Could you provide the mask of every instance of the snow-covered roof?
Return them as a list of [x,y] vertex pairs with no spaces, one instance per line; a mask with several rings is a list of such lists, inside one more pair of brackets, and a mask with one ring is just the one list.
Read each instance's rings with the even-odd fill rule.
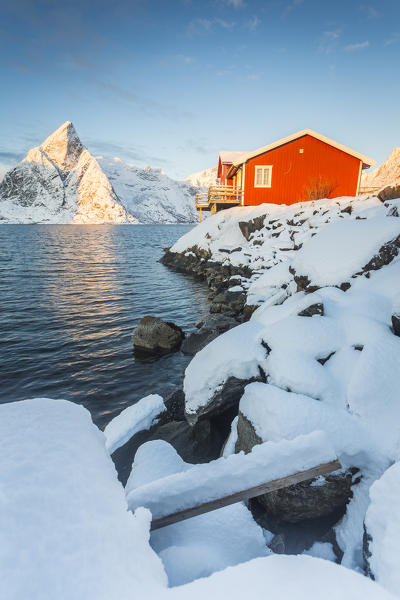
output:
[[306,135],[311,136],[361,160],[365,164],[368,166],[375,166],[376,161],[345,146],[329,138],[310,129],[304,129],[285,138],[283,138],[249,153],[245,153],[233,160],[233,166],[236,168],[248,160],[254,157],[274,149],[280,146],[295,140]]
[[231,164],[240,159],[240,157],[246,155],[246,152],[242,151],[222,151],[219,153],[219,157],[221,161],[221,163],[227,163]]

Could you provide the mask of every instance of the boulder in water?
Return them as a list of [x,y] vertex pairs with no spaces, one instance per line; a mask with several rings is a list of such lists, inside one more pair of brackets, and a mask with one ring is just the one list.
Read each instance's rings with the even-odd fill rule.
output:
[[181,328],[171,322],[166,322],[157,317],[149,316],[145,316],[139,322],[133,333],[133,344],[136,351],[148,354],[157,354],[170,352],[178,350],[185,335]]

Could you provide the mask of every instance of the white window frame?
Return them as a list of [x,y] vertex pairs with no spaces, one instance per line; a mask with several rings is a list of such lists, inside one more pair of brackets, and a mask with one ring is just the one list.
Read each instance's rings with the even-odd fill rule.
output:
[[[272,170],[273,166],[271,165],[255,165],[254,182],[254,188],[271,188],[272,184]],[[268,180],[268,184],[257,184],[257,174],[259,169],[268,169],[269,175]]]

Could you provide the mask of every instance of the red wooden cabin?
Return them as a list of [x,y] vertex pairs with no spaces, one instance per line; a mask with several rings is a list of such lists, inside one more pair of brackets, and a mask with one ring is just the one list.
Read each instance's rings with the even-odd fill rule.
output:
[[219,156],[218,171],[218,185],[210,187],[209,192],[197,201],[198,208],[210,208],[212,213],[222,208],[240,205],[247,206],[265,203],[288,204],[321,198],[332,198],[342,196],[353,196],[358,195],[362,170],[375,165],[375,161],[310,129],[306,129],[251,152],[245,153],[221,152]]

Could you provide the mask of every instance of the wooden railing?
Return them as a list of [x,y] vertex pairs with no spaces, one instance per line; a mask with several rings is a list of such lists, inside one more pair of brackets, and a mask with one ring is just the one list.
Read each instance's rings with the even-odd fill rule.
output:
[[207,208],[211,205],[216,204],[240,204],[242,192],[241,188],[238,188],[230,186],[210,186],[208,192],[202,192],[195,195],[196,208]]

